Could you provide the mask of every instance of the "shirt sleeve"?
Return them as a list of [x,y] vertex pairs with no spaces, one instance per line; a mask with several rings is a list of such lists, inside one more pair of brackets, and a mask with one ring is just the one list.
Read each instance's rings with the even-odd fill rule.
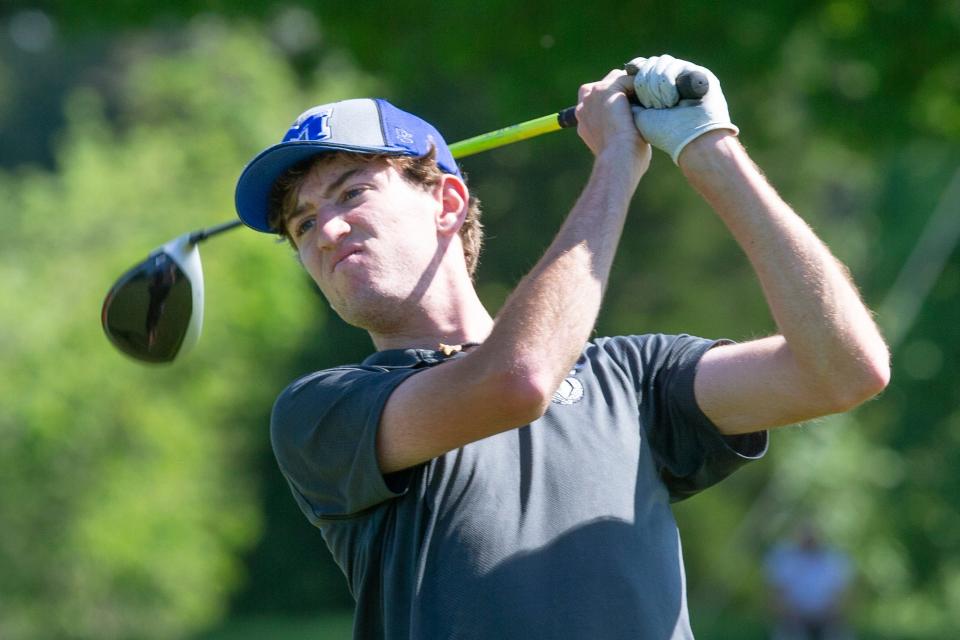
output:
[[404,479],[392,476],[389,484],[380,471],[376,457],[376,436],[381,414],[389,396],[398,385],[417,370],[406,369],[387,372],[358,367],[344,367],[311,374],[294,382],[276,399],[271,418],[271,443],[280,468],[286,479],[301,510],[315,526],[323,519],[357,515],[375,505],[403,494],[406,488]]
[[724,436],[698,406],[694,393],[694,379],[698,363],[703,354],[712,347],[730,341],[714,341],[688,336],[649,335],[615,339],[615,348],[621,352],[637,390],[641,421],[659,473],[674,502],[685,499],[719,482],[748,462],[762,457],[767,452],[768,434],[764,431],[733,436]]

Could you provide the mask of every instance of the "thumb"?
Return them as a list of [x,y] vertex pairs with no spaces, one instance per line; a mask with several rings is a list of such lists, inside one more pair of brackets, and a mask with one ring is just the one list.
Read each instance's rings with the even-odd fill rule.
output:
[[647,109],[638,105],[633,105],[631,109],[635,125],[641,137],[646,143],[650,143],[644,134],[644,123],[646,120],[645,112],[652,111],[652,109]]

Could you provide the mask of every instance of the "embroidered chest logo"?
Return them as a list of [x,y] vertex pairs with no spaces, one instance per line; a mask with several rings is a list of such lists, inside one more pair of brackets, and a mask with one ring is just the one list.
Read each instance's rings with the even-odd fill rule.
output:
[[584,388],[581,382],[573,376],[575,372],[571,372],[571,375],[564,379],[557,390],[552,395],[551,402],[555,404],[565,405],[569,405],[577,403],[583,399],[584,393]]

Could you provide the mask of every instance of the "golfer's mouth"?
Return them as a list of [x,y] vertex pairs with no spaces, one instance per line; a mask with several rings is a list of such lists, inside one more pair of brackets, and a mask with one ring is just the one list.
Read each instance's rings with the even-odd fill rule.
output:
[[335,271],[341,264],[352,256],[361,252],[363,247],[357,246],[353,246],[351,247],[346,247],[340,250],[334,257],[332,262],[331,271]]

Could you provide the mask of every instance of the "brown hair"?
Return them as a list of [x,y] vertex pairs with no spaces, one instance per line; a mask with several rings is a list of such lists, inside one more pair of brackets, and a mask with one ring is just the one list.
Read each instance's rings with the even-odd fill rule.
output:
[[[435,147],[425,155],[417,157],[362,154],[338,151],[309,158],[298,163],[283,173],[273,185],[268,206],[268,223],[273,230],[288,241],[296,251],[296,245],[287,230],[285,222],[295,209],[300,189],[312,169],[321,162],[330,162],[344,157],[369,162],[385,160],[410,184],[428,190],[438,185],[443,175],[435,159]],[[468,273],[472,279],[476,270],[483,241],[483,227],[480,219],[481,213],[480,200],[471,193],[469,198],[467,215],[459,232]]]

